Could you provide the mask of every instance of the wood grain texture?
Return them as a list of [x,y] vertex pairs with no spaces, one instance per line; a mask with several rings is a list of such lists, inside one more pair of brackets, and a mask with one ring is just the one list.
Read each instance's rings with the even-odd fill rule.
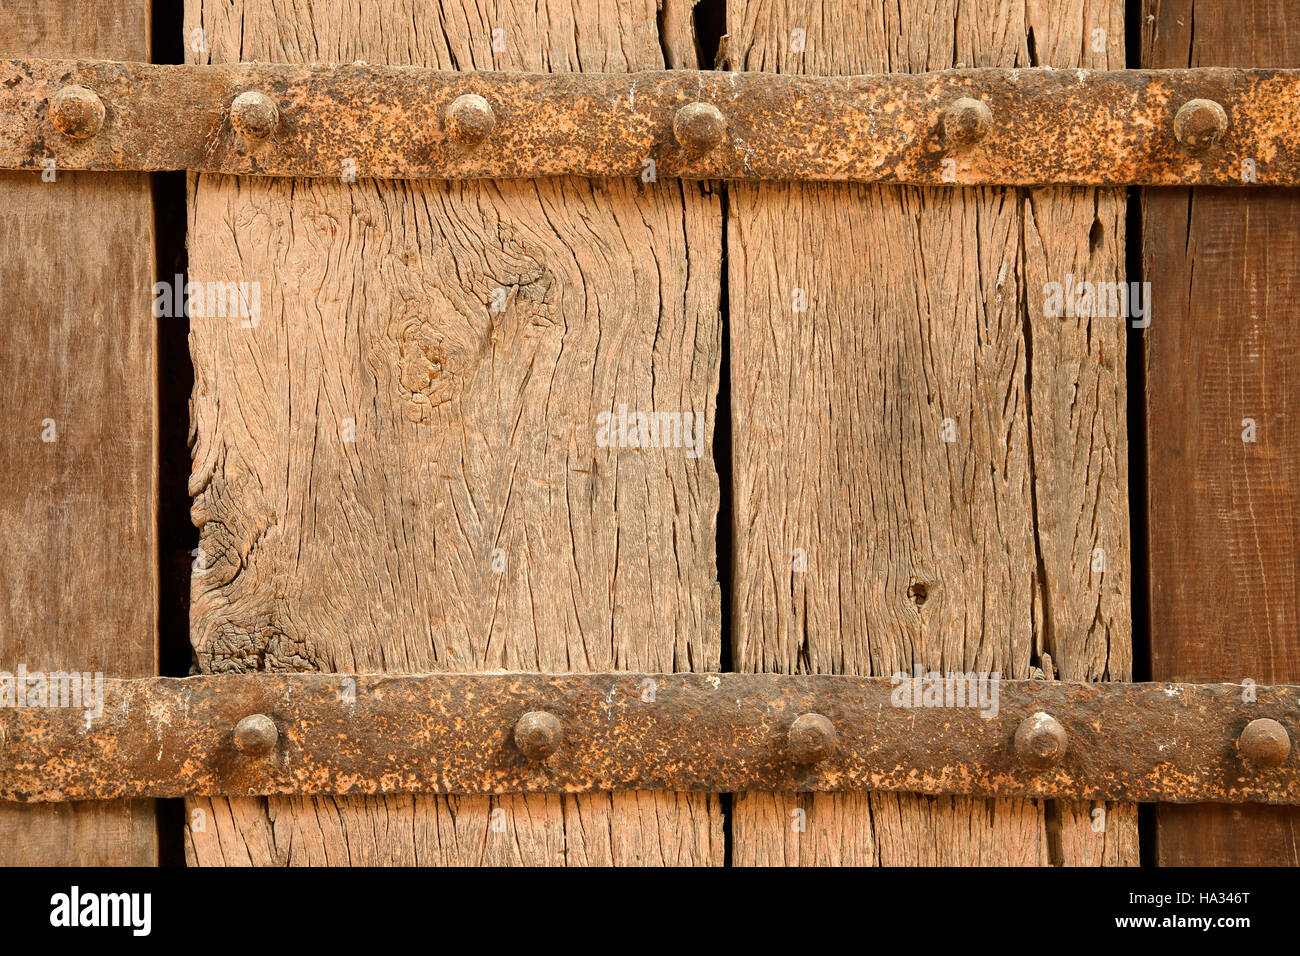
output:
[[[139,174],[57,174],[54,183],[43,182],[39,173],[0,174],[6,210],[0,218],[0,292],[8,308],[6,343],[0,353],[0,406],[6,411],[6,427],[0,435],[0,669],[103,671],[107,676],[136,677],[157,674],[156,330],[150,309],[155,255],[149,179]],[[158,861],[153,801],[0,807],[0,865],[149,865]],[[0,6],[0,55],[91,56],[139,60],[149,59],[149,2],[134,0],[109,5],[87,0],[12,0]]]
[[694,9],[700,0],[657,0],[661,45],[666,68],[689,70],[701,68],[699,43],[694,22]]
[[[191,182],[190,266],[193,280],[259,282],[262,315],[253,329],[236,318],[194,322],[194,516],[210,566],[193,577],[192,640],[203,671],[708,670],[720,665],[719,602],[714,545],[718,490],[711,449],[720,355],[720,200],[702,183],[562,180],[466,183],[284,182],[199,176]],[[213,800],[192,802],[205,826],[188,830],[187,857],[195,864],[716,864],[722,861],[721,811],[717,796],[628,794],[575,797]],[[477,69],[625,71],[664,66],[654,4],[381,2],[359,18],[353,9],[262,0],[214,3],[191,0],[186,29],[204,29],[207,61],[351,61]],[[601,447],[598,416],[621,408],[699,416],[699,458],[680,447]]]
[[124,0],[109,4],[88,0],[6,0],[0,12],[0,56],[88,57],[146,62],[150,60],[151,4],[142,0]]
[[[1152,678],[1157,680],[1282,682],[1300,678],[1300,561],[1294,544],[1300,535],[1300,402],[1296,398],[1300,353],[1291,330],[1300,298],[1300,198],[1294,191],[1197,189],[1143,190],[1143,252],[1146,277],[1152,282],[1153,320],[1146,339]],[[1300,67],[1300,27],[1294,3],[1283,0],[1245,0],[1239,3],[1149,0],[1144,4],[1143,67],[1218,66]],[[1161,865],[1300,864],[1300,807],[1161,806],[1157,813],[1156,860]],[[1248,418],[1254,422],[1254,441],[1245,441]]]
[[[1097,190],[945,190],[783,185],[730,187],[728,230],[735,511],[734,662],[737,670],[890,674],[901,670],[998,671],[1004,676],[1113,681],[1131,678],[1123,319],[1046,318],[1043,284],[1073,275],[1102,282],[1122,279],[1124,194]],[[839,795],[738,795],[734,809],[734,860],[739,864],[1136,864],[1136,812],[1132,806]],[[1116,2],[853,5],[731,0],[727,44],[731,68],[836,73],[984,66],[1122,67],[1122,5]],[[1104,52],[1091,51],[1095,29],[1107,31]],[[1106,810],[1103,829],[1093,831],[1094,810]],[[1098,548],[1105,554],[1105,571],[1092,571]],[[793,43],[795,28],[804,29],[802,52]],[[795,311],[800,289],[807,311]]]

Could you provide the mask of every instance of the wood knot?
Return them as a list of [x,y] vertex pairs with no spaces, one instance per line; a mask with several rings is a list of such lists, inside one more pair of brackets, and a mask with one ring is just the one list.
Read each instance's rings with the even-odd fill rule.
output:
[[256,615],[256,620],[223,621],[204,639],[197,650],[200,669],[203,673],[316,672],[328,669],[325,662],[308,640],[291,636],[277,623],[268,616]]
[[457,397],[460,389],[461,373],[468,360],[467,349],[417,315],[406,314],[390,327],[389,335],[396,348],[395,361],[396,386],[401,397],[407,403],[406,416],[410,421],[421,423],[431,421],[436,409]]

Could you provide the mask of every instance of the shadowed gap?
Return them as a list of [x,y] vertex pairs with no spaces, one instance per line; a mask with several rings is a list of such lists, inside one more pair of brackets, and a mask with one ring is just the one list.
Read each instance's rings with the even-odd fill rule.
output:
[[[195,377],[188,347],[188,319],[183,316],[153,319],[157,324],[158,481],[159,671],[162,676],[186,676],[190,671],[192,653],[189,638],[189,608],[191,551],[198,546],[198,532],[191,520],[187,488],[190,471],[189,434],[189,401]],[[186,230],[187,226],[186,172],[154,173],[151,178],[155,234],[156,276],[160,282],[187,282]],[[154,63],[183,64],[183,4],[177,0],[155,0],[152,11],[151,58]],[[156,800],[159,858],[161,866],[184,866],[185,800]]]
[[[719,478],[719,501],[716,540],[718,578],[721,593],[720,624],[720,671],[729,673],[734,669],[732,650],[734,575],[734,535],[733,448],[730,353],[730,329],[727,234],[729,211],[728,184],[721,182],[715,184],[721,203],[721,265],[719,305],[721,328],[719,391],[712,452]],[[695,38],[699,51],[701,69],[715,69],[718,49],[726,28],[726,0],[702,0],[692,11]],[[720,804],[723,817],[724,867],[733,866],[732,794],[720,794]]]
[[[1130,535],[1133,681],[1150,681],[1150,599],[1148,517],[1148,488],[1145,347],[1144,331],[1127,323],[1126,372]],[[1126,279],[1131,282],[1146,280],[1143,267],[1141,189],[1129,188],[1127,192],[1126,225]],[[1141,66],[1142,0],[1127,0],[1125,11],[1125,29],[1126,69],[1137,69]],[[1138,810],[1138,836],[1141,867],[1154,866],[1155,804],[1140,804]]]

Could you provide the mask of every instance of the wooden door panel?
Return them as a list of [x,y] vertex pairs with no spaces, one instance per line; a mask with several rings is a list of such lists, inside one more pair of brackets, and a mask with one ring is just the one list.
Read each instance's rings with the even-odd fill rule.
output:
[[[705,670],[719,667],[720,641],[715,542],[718,484],[711,452],[720,352],[721,203],[712,188],[678,181],[372,182],[352,183],[196,177],[191,186],[190,267],[193,279],[258,283],[263,314],[253,329],[238,319],[194,321],[194,515],[210,567],[193,578],[192,639],[203,671]],[[574,797],[323,799],[194,802],[216,825],[188,836],[193,863],[344,863],[701,864],[722,862],[721,806],[716,795],[630,794]],[[601,3],[380,4],[372,21],[265,0],[190,5],[188,25],[203,28],[211,60],[352,60],[468,69],[627,70],[663,67],[653,3],[614,10]],[[623,411],[689,416],[689,446],[648,448],[602,441],[600,422]]]
[[[1300,358],[1291,329],[1300,295],[1300,198],[1294,189],[1144,189],[1143,202],[1143,265],[1152,287],[1153,319],[1146,336],[1147,414],[1152,679],[1201,682],[1294,683],[1300,679],[1300,509],[1297,505],[1300,451],[1296,389]],[[1182,0],[1145,0],[1142,65],[1151,68],[1230,66],[1300,68],[1300,24],[1294,4],[1281,0],[1246,0],[1231,4]],[[1156,812],[1155,859],[1161,865],[1297,865],[1300,861],[1300,807],[1187,805],[1159,807]]]
[[[737,670],[891,675],[899,671],[996,672],[1009,679],[1131,680],[1123,319],[1063,319],[1044,316],[1043,284],[1073,275],[1112,282],[1123,278],[1124,194],[1111,189],[927,189],[783,184],[729,186],[728,241],[736,544],[732,647]],[[737,795],[733,818],[737,864],[1133,864],[1138,861],[1135,807],[1010,800],[935,799],[894,794]],[[962,66],[1123,66],[1123,12],[1121,3],[1016,4],[862,5],[732,0],[728,3],[729,67],[815,73],[934,70]],[[1090,52],[1089,37],[1105,30],[1102,52]]]
[[[13,674],[21,664],[30,672],[101,672],[107,677],[146,677],[158,673],[157,328],[151,310],[155,272],[154,211],[148,175],[75,173],[55,169],[53,182],[39,173],[0,172],[5,209],[0,218],[0,290],[8,316],[5,346],[0,351],[0,405],[7,415],[0,446],[0,669]],[[153,801],[111,802],[0,806],[0,833],[22,836],[0,840],[0,865],[153,865],[159,860]],[[150,59],[149,2],[140,0],[103,4],[90,0],[7,0],[0,8],[0,57],[90,57],[146,61]]]

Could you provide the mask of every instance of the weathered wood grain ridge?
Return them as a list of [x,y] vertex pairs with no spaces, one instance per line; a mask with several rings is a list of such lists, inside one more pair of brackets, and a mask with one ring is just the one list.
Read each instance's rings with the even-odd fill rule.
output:
[[[1124,192],[1110,189],[933,189],[814,185],[737,184],[729,187],[728,237],[735,512],[733,664],[736,670],[887,675],[899,671],[997,671],[1009,679],[1042,675],[1071,681],[1126,680],[1131,676],[1123,318],[1045,317],[1045,283],[1074,277],[1113,282],[1123,280]],[[1123,5],[1119,0],[833,3],[811,0],[729,0],[727,68],[817,74],[1048,65],[1062,69],[1123,67]],[[732,819],[736,864],[1136,864],[1136,809],[1127,804],[875,794],[738,795]]]
[[[709,185],[639,179],[453,183],[248,179],[198,174],[191,183],[190,279],[259,282],[260,316],[194,321],[194,508],[208,565],[193,577],[192,638],[201,671],[216,674],[294,671],[716,671],[720,664],[719,601],[714,548],[718,482],[711,455],[720,353],[721,202]],[[721,864],[722,815],[716,795],[631,793],[590,795],[287,797],[191,800],[186,852],[194,864]],[[186,36],[201,28],[205,43],[193,62],[353,62],[451,69],[624,72],[664,68],[654,0],[612,5],[596,0],[389,0],[365,6],[280,0],[187,0]],[[616,447],[626,432],[598,442],[598,415],[677,414],[690,447]]]
[[[1300,687],[1260,687],[1252,695],[1242,686],[1027,681],[948,683],[828,675],[684,674],[512,674],[424,676],[228,675],[107,682],[102,712],[88,719],[77,708],[20,709],[2,729],[7,759],[0,767],[0,798],[38,801],[135,796],[481,793],[659,790],[712,792],[873,790],[952,795],[1104,798],[1132,800],[1300,803],[1300,776],[1295,765],[1270,765],[1242,728],[1266,714],[1294,738],[1300,729]],[[1013,742],[1045,712],[1060,728],[1065,752],[1044,768]],[[792,728],[809,713],[831,721],[834,744],[811,760],[796,750]],[[554,729],[532,753],[519,743],[517,727],[541,711]],[[242,726],[258,721],[241,747]],[[935,706],[935,693],[948,696],[948,706]]]
[[[157,674],[157,329],[149,308],[155,267],[153,207],[148,176],[136,173],[77,174],[56,163],[51,181],[40,173],[0,173],[0,250],[0,299],[5,303],[5,340],[0,352],[0,404],[6,419],[0,434],[0,671],[100,671],[127,678]],[[153,801],[113,802],[0,807],[0,865],[154,865],[159,860]],[[0,56],[99,57],[146,60],[150,51],[149,0],[6,0],[0,6]]]
[[[1300,72],[1225,70],[1123,71],[984,69],[830,77],[684,71],[565,75],[442,71],[410,67],[261,65],[161,66],[133,63],[29,60],[0,62],[0,167],[38,169],[51,155],[65,169],[187,169],[244,174],[340,178],[346,162],[361,178],[525,178],[562,175],[639,177],[652,160],[659,175],[695,178],[873,181],[924,184],[1299,184],[1300,136],[1293,105],[1300,97]],[[91,89],[105,107],[104,126],[85,140],[62,134],[51,122],[51,104],[68,85]],[[1219,102],[1229,119],[1221,142],[1195,152],[1177,140],[1175,118],[1181,106],[1199,98]],[[726,125],[720,143],[702,151],[683,148],[673,136],[677,110],[695,101],[717,106]],[[278,120],[265,139],[249,140],[231,125],[231,103],[249,90],[272,99]],[[447,112],[465,94],[483,97],[494,124],[477,143],[463,144],[448,134]],[[963,145],[945,138],[945,110],[962,97],[980,100],[989,110],[987,128],[979,142]]]

